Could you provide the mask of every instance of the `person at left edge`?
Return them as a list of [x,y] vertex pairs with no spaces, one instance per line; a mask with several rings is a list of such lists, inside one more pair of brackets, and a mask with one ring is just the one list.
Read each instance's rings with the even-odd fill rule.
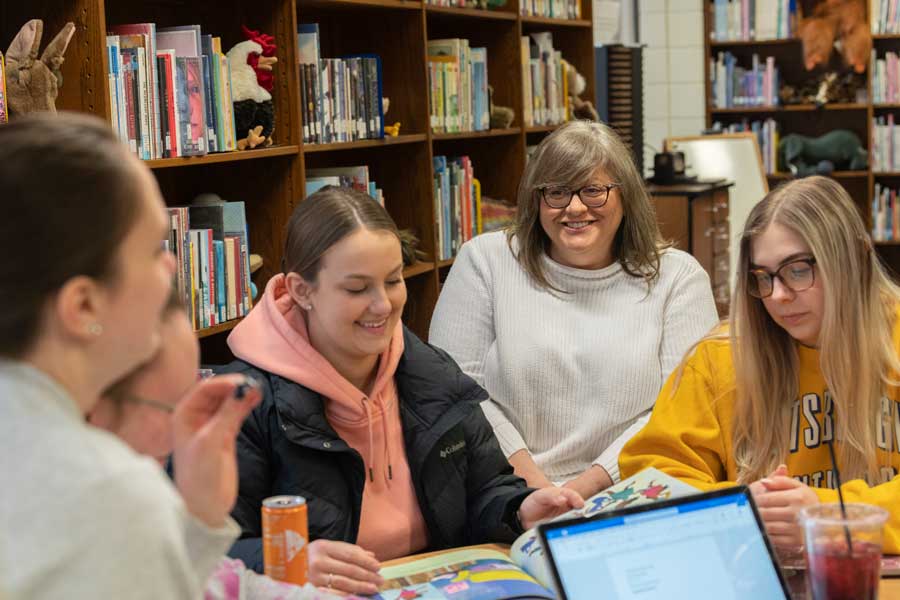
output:
[[551,487],[534,491],[512,471],[479,404],[488,394],[463,372],[447,354],[421,341],[400,322],[406,296],[399,232],[387,212],[367,195],[349,189],[327,187],[300,203],[288,223],[282,274],[272,277],[261,301],[227,339],[238,360],[223,370],[251,375],[263,384],[264,399],[245,422],[238,442],[240,489],[233,516],[242,526],[242,537],[230,554],[257,569],[261,567],[260,506],[265,497],[283,494],[301,495],[308,501],[310,581],[344,592],[373,594],[381,582],[379,561],[424,551],[485,542],[509,542],[535,523],[584,504],[576,491]]

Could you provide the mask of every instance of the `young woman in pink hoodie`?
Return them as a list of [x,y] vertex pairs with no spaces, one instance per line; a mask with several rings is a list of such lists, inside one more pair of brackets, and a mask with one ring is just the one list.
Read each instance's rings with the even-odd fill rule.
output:
[[387,212],[364,193],[329,186],[300,203],[289,221],[281,274],[271,279],[259,304],[229,336],[228,345],[238,360],[223,370],[249,374],[262,383],[265,398],[244,423],[238,442],[240,489],[233,515],[244,531],[230,554],[257,568],[261,567],[260,508],[263,498],[279,494],[300,494],[308,500],[310,539],[310,578],[314,584],[346,592],[372,594],[381,582],[379,561],[423,551],[486,542],[508,542],[537,522],[583,504],[575,491],[561,488],[530,489],[512,471],[479,405],[488,394],[466,375],[446,353],[423,342],[401,324],[401,315],[407,300],[399,233]]

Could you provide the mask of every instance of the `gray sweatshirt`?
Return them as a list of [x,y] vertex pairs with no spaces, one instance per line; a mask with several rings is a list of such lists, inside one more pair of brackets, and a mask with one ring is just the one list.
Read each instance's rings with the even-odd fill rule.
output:
[[0,361],[0,594],[4,600],[58,598],[202,598],[205,582],[240,531],[232,520],[220,529],[210,529],[190,515],[176,489],[154,461],[136,454],[115,436],[86,424],[74,401],[61,386],[37,369],[19,362]]

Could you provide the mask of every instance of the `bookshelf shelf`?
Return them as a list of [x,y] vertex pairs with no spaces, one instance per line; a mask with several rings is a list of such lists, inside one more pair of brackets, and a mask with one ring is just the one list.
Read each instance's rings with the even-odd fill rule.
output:
[[504,129],[495,129],[484,131],[478,131],[443,134],[432,134],[432,141],[459,140],[474,139],[509,136],[517,135],[521,133],[521,128],[508,128]]
[[415,0],[306,0],[297,3],[303,8],[350,10],[362,8],[377,9],[405,10],[420,11],[422,8],[422,2]]
[[757,46],[778,46],[792,44],[800,42],[799,38],[793,37],[787,38],[764,40],[710,40],[709,44],[711,48],[722,48],[746,46],[756,47]]
[[900,109],[900,104],[894,103],[881,103],[877,104],[873,104],[873,108],[876,110],[881,110]]
[[420,261],[403,269],[403,275],[404,279],[410,279],[417,276],[434,271],[435,265],[433,262],[424,261]]
[[877,172],[873,172],[873,176],[878,177],[882,177],[886,178],[893,177],[900,177],[900,172],[891,172],[875,171]]
[[230,320],[212,327],[206,328],[195,332],[196,336],[201,339],[216,335],[222,333],[230,331],[236,327],[242,320],[242,318]]
[[526,128],[526,133],[544,133],[551,132],[558,128],[561,125],[558,124],[554,125],[532,126]]
[[877,41],[881,40],[888,41],[895,41],[900,40],[900,34],[873,34],[872,39]]
[[877,246],[892,247],[896,247],[900,246],[900,240],[887,240],[883,241],[876,241],[873,243]]
[[522,16],[522,20],[523,26],[527,26],[531,29],[536,25],[543,26],[581,28],[592,28],[592,21],[583,19],[566,19],[535,16]]
[[734,114],[738,115],[751,113],[770,114],[789,112],[841,111],[860,110],[868,110],[869,104],[854,103],[852,104],[846,103],[844,104],[826,104],[821,106],[813,104],[800,104],[780,106],[754,106],[734,108],[722,108],[708,107],[708,112],[712,114]]
[[446,268],[452,266],[454,260],[455,259],[452,258],[448,259],[442,260],[437,263],[438,268]]
[[437,6],[425,4],[426,13],[429,17],[442,18],[495,20],[510,21],[517,21],[517,13],[506,11],[490,10]]
[[364,140],[352,142],[324,144],[306,144],[303,149],[304,154],[368,148],[377,148],[426,142],[426,134],[409,134],[395,137],[385,137],[384,139]]
[[203,156],[183,157],[165,159],[147,160],[143,162],[151,169],[160,169],[234,162],[240,161],[261,159],[281,156],[296,155],[300,148],[295,145],[286,145],[284,146],[273,146],[268,148],[231,152],[216,153]]
[[[866,179],[869,175],[869,171],[835,171],[830,174],[830,176],[836,179]],[[788,180],[794,178],[793,174],[786,172],[778,172],[776,173],[771,173],[767,174],[768,179],[783,180]]]

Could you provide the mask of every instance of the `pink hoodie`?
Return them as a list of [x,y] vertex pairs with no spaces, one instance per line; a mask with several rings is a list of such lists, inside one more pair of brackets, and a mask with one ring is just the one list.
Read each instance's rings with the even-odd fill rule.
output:
[[287,293],[284,275],[279,274],[271,279],[260,302],[228,337],[228,345],[235,356],[263,370],[286,378],[321,394],[326,398],[325,407],[326,418],[340,437],[363,457],[366,473],[357,543],[382,561],[423,550],[427,544],[426,526],[418,504],[406,457],[394,375],[403,351],[402,326],[399,322],[388,348],[381,356],[371,395],[367,396],[342,376],[309,342],[305,317]]

